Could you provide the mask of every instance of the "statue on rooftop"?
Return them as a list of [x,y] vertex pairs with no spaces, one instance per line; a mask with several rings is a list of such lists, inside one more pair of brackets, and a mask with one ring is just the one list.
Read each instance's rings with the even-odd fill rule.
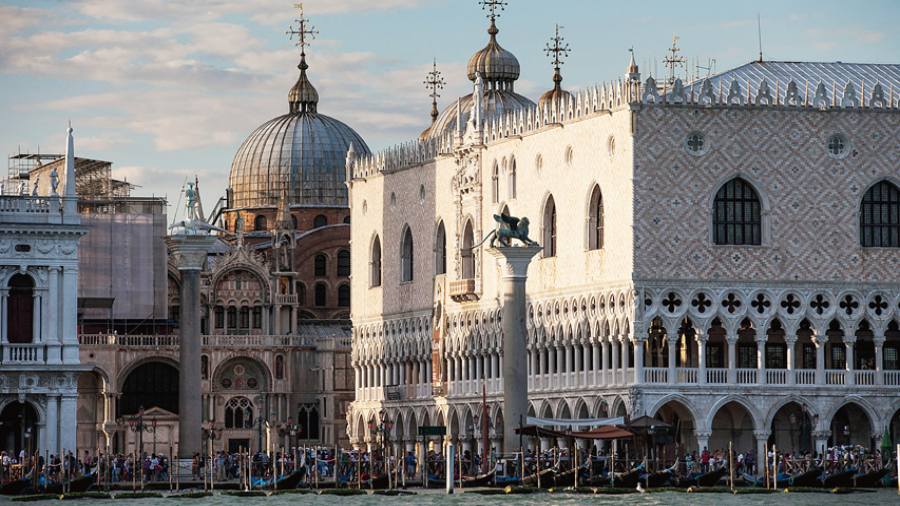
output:
[[50,173],[50,178],[51,192],[54,196],[58,195],[57,191],[59,180],[57,169],[54,167]]

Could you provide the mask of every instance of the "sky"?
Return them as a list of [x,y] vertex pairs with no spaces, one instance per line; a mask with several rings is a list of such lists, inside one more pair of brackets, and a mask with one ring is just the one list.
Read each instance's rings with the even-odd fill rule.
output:
[[[184,182],[199,176],[206,210],[224,193],[232,158],[247,135],[264,122],[287,112],[287,92],[296,80],[299,52],[285,34],[296,14],[292,0],[0,0],[0,148],[8,155],[23,152],[64,152],[66,122],[73,122],[77,156],[113,161],[113,176],[141,186],[133,194],[167,196],[172,211]],[[677,2],[649,0],[634,2],[587,0],[510,0],[498,20],[498,42],[518,57],[522,71],[515,90],[534,99],[551,86],[552,69],[543,50],[557,23],[572,50],[563,67],[564,87],[572,90],[623,76],[632,46],[644,77],[665,71],[661,61],[676,34],[683,56],[721,72],[758,58],[757,14],[760,19],[764,60],[900,63],[899,1],[891,0],[838,1]],[[304,9],[319,34],[308,49],[309,77],[320,94],[319,112],[339,119],[358,131],[374,151],[415,137],[429,123],[430,99],[422,82],[434,59],[447,82],[438,103],[441,110],[472,89],[464,74],[467,59],[486,44],[488,20],[476,0],[305,0]]]

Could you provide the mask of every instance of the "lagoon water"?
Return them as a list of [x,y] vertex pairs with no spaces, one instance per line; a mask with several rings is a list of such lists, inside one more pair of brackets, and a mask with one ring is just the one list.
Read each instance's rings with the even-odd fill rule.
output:
[[[749,495],[665,493],[614,495],[607,496],[597,495],[549,494],[488,496],[471,493],[459,493],[449,497],[438,491],[428,491],[409,496],[389,497],[377,495],[341,497],[291,494],[268,497],[236,497],[218,494],[211,497],[196,499],[136,499],[127,501],[87,500],[83,501],[94,506],[118,504],[126,504],[136,506],[172,506],[176,504],[188,504],[194,506],[282,506],[293,505],[334,506],[365,506],[406,505],[439,506],[506,505],[537,506],[560,505],[615,505],[619,506],[640,505],[680,505],[717,506],[738,505],[742,506],[783,505],[818,506],[839,505],[843,506],[856,505],[876,506],[900,503],[900,497],[895,490],[878,490],[880,491],[838,495],[827,493],[790,493]],[[39,505],[61,504],[56,500],[28,503]],[[0,498],[0,504],[5,506],[20,503],[11,503],[8,498]]]

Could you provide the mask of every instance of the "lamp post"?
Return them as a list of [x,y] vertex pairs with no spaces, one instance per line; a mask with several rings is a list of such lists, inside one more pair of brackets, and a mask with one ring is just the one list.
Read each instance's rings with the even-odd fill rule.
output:
[[154,454],[155,452],[155,444],[156,440],[155,436],[156,426],[156,420],[154,420],[152,425],[148,427],[144,422],[144,407],[140,405],[138,414],[128,417],[127,421],[128,427],[132,432],[136,433],[138,441],[137,442],[138,450],[136,453],[142,457],[143,453],[143,432],[146,430],[154,434]]

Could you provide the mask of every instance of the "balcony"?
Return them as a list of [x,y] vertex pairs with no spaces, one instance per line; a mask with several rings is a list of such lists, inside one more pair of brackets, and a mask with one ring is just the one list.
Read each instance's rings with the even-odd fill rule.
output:
[[476,301],[480,298],[476,291],[476,280],[473,278],[463,279],[450,281],[449,288],[450,298],[456,302]]
[[0,357],[0,363],[5,365],[14,364],[41,364],[46,362],[45,348],[45,344],[2,344],[2,357]]
[[[311,347],[315,345],[311,338],[303,336],[263,335],[202,335],[202,347],[235,348],[297,347]],[[153,349],[178,347],[180,339],[179,335],[127,335],[105,334],[80,334],[78,343],[83,347],[107,346],[112,347],[141,348],[149,348]]]
[[295,294],[277,294],[275,297],[275,303],[279,305],[292,305],[297,304],[298,300],[298,296]]

